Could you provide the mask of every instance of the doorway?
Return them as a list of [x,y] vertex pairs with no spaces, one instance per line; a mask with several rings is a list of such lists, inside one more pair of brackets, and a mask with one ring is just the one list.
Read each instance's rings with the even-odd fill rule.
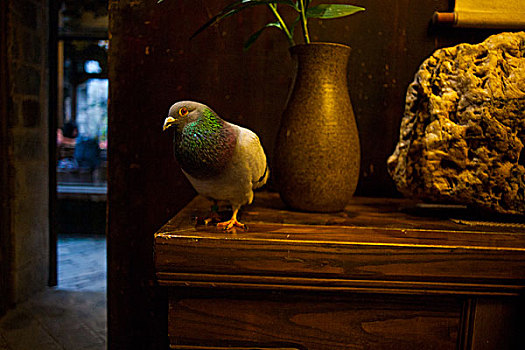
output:
[[[84,257],[82,251],[78,251],[79,256],[75,257],[77,247],[85,247],[87,243],[104,247],[104,254],[100,254],[105,277],[105,243],[107,178],[107,119],[108,81],[107,68],[108,34],[107,0],[84,2],[57,0],[50,10],[51,28],[57,35],[51,35],[50,63],[51,81],[55,78],[55,83],[50,85],[51,126],[50,135],[56,135],[52,157],[56,161],[50,163],[50,179],[53,179],[50,192],[52,230],[50,242],[50,285],[57,285],[61,289],[61,283],[69,286],[70,282],[61,278],[60,273],[66,270],[71,274],[71,269],[80,266],[75,260],[81,261]],[[59,249],[68,249],[64,266],[60,266],[63,254],[56,254]],[[79,276],[86,273],[80,269]]]
[[58,118],[57,129],[57,161],[56,165],[57,193],[56,221],[58,234],[78,234],[105,235],[105,214],[107,186],[107,101],[108,97],[107,56],[108,43],[107,39],[77,34],[74,38],[60,35],[58,43],[58,73],[57,114]]

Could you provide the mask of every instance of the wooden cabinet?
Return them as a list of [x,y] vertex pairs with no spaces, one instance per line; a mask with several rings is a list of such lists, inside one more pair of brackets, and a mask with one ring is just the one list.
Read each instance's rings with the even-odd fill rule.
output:
[[464,208],[419,205],[405,199],[354,198],[343,213],[317,214],[287,211],[276,193],[257,193],[255,204],[244,209],[242,219],[249,227],[248,231],[224,232],[212,226],[196,225],[196,218],[207,215],[210,205],[204,198],[198,197],[155,234],[155,265],[159,284],[169,289],[168,327],[171,347],[175,349],[519,349],[525,348],[523,295],[525,288],[525,227],[517,217],[478,217]]

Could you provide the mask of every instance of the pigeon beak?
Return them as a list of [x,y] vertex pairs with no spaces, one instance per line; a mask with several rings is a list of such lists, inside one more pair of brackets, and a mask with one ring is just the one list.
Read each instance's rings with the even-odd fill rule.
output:
[[163,127],[163,131],[164,131],[170,127],[174,124],[176,123],[176,119],[170,116],[169,116],[165,119]]

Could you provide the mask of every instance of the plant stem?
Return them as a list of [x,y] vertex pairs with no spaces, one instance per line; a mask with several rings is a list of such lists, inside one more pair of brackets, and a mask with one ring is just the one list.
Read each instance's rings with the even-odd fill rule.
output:
[[307,44],[311,43],[310,42],[309,34],[307,24],[306,10],[305,7],[304,0],[299,0],[300,8],[301,23],[302,25],[303,33],[306,45]]
[[282,29],[285,33],[289,42],[290,46],[294,46],[295,44],[293,37],[282,17],[280,15],[277,9],[277,5],[275,4],[268,4],[268,6],[272,11],[280,24]]

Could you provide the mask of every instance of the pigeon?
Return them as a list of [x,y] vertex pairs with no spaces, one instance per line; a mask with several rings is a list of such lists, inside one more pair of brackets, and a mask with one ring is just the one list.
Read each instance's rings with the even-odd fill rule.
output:
[[218,201],[225,201],[232,206],[233,213],[230,220],[218,223],[216,227],[228,230],[237,227],[246,229],[245,225],[238,221],[237,216],[241,206],[252,203],[254,196],[253,190],[263,186],[268,179],[269,171],[265,153],[258,137],[253,131],[225,121],[209,107],[201,103],[190,101],[180,101],[171,106],[168,117],[164,120],[163,131],[174,128],[173,149],[175,157],[183,172],[197,192],[213,201],[215,209]]

